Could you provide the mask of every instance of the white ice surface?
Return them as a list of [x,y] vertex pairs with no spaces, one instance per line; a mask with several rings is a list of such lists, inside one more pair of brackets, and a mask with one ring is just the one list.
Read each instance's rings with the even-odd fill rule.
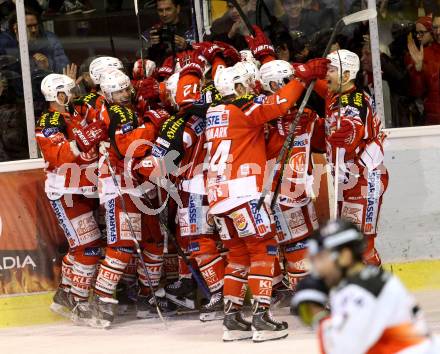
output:
[[[288,314],[288,308],[275,311],[276,318],[289,322],[290,333],[288,337],[283,340],[261,343],[253,343],[249,341],[226,343],[221,342],[222,328],[221,321],[201,323],[196,315],[187,315],[167,320],[167,330],[158,319],[140,320],[120,318],[111,329],[103,330],[74,326],[68,322],[62,322],[54,324],[0,330],[0,353],[5,354],[137,354],[145,353],[152,354],[218,354],[222,353],[231,354],[266,354],[277,353],[310,354],[319,353],[314,333],[300,325],[297,320]],[[425,292],[417,295],[431,328],[436,334],[440,334],[440,292]]]

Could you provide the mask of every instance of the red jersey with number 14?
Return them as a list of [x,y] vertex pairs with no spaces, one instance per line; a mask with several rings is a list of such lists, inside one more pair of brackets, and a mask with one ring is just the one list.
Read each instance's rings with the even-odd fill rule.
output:
[[209,108],[206,119],[206,129],[205,133],[208,152],[210,159],[207,176],[208,200],[210,204],[210,214],[220,214],[251,200],[258,198],[262,188],[266,162],[266,149],[264,131],[264,123],[271,120],[284,115],[300,96],[304,88],[303,84],[294,79],[274,95],[257,97],[249,95],[238,98],[229,104],[224,104]]

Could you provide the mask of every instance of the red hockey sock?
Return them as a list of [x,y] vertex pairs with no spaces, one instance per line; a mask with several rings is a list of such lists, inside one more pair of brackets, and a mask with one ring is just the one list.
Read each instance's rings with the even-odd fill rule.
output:
[[95,292],[101,296],[106,297],[112,297],[127,265],[132,257],[132,253],[129,253],[124,250],[116,248],[109,248],[109,246],[106,250],[106,256],[99,268],[95,286]]
[[151,285],[155,290],[158,286],[160,281],[162,271],[163,261],[163,246],[152,243],[146,243],[142,255],[148,274],[148,276],[145,272],[145,270],[141,261],[138,262],[137,271],[139,277],[140,289],[140,294],[146,295],[151,292],[150,285],[151,280]]
[[60,287],[61,287],[66,290],[70,290],[72,283],[72,269],[74,261],[74,257],[69,253],[63,257],[61,271],[61,280]]

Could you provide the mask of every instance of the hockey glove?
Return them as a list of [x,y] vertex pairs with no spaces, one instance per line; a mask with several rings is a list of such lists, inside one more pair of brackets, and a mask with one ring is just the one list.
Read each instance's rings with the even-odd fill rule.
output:
[[100,142],[108,138],[107,131],[105,127],[101,121],[97,121],[90,124],[84,128],[78,128],[74,129],[75,140],[78,146],[82,152],[87,152],[95,146]]
[[133,72],[132,72],[134,81],[135,80],[141,80],[151,76],[154,72],[156,68],[156,64],[153,61],[146,59],[143,60],[143,66],[142,64],[142,60],[138,59],[135,63],[133,67]]
[[356,130],[354,122],[349,119],[341,119],[340,128],[335,131],[329,136],[328,141],[333,147],[346,148],[352,145],[356,134]]
[[221,48],[221,54],[224,59],[229,66],[233,65],[241,60],[240,53],[232,45],[219,41],[215,41],[214,43],[219,47]]
[[295,76],[303,81],[307,86],[312,80],[319,79],[325,79],[327,72],[327,67],[330,62],[328,59],[320,58],[315,59],[310,59],[306,64],[293,65]]
[[173,74],[174,70],[174,61],[172,56],[170,56],[166,58],[163,63],[162,66],[157,69],[157,75],[160,79],[164,80],[166,79]]
[[245,39],[252,53],[257,60],[262,61],[267,56],[271,56],[276,57],[275,53],[274,48],[269,40],[264,33],[258,26],[254,25],[253,28],[255,32],[255,36],[245,36]]
[[162,109],[159,109],[155,110],[150,110],[144,113],[144,121],[148,121],[152,123],[155,127],[155,128],[159,130],[164,122],[171,117],[170,116],[169,114],[166,110]]
[[192,51],[183,59],[182,64],[183,64],[182,69],[180,72],[180,77],[183,77],[184,75],[191,74],[196,76],[199,78],[203,78],[205,64],[199,56],[200,54],[196,51]]
[[155,100],[159,99],[159,82],[155,79],[153,77],[149,77],[141,80],[138,80],[135,82],[134,87],[136,91],[136,101],[143,100]]
[[217,55],[221,54],[222,50],[216,43],[208,42],[202,42],[198,43],[193,43],[192,46],[199,54],[206,58],[206,60],[210,63],[212,63],[216,55]]

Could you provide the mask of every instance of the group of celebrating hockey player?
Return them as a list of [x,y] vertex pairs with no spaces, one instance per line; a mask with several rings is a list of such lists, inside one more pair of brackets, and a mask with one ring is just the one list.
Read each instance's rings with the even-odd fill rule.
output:
[[[51,309],[72,318],[74,323],[106,328],[134,302],[138,319],[154,317],[159,313],[170,316],[183,309],[192,310],[197,307],[197,283],[204,282],[203,300],[198,308],[202,322],[223,317],[223,341],[251,338],[257,342],[287,337],[288,324],[274,319],[270,310],[271,305],[292,296],[299,281],[308,274],[307,241],[318,226],[314,201],[312,152],[324,153],[338,180],[337,211],[339,217],[351,221],[364,235],[366,247],[362,252],[363,262],[378,266],[381,261],[374,244],[379,213],[388,178],[383,162],[383,134],[371,97],[353,83],[361,65],[356,54],[343,49],[302,64],[291,63],[277,59],[273,47],[263,32],[255,25],[254,35],[245,37],[250,50],[239,52],[231,45],[221,42],[194,42],[193,48],[167,58],[159,68],[146,59],[136,61],[130,80],[118,58],[101,56],[91,61],[86,81],[90,92],[80,97],[74,97],[75,80],[64,75],[50,73],[42,82],[41,89],[49,107],[36,124],[36,138],[46,164],[46,192],[54,213],[68,241],[69,250],[62,260],[62,276]],[[316,93],[325,104],[325,116],[320,117],[313,106],[308,106],[301,115],[293,133],[293,144],[285,159],[280,191],[271,207],[269,199],[258,209],[257,204],[271,170],[269,162],[278,156],[298,111],[302,95],[314,79]],[[245,319],[243,308],[248,288],[252,298],[252,320]],[[279,168],[274,175],[273,190],[281,173]]]

